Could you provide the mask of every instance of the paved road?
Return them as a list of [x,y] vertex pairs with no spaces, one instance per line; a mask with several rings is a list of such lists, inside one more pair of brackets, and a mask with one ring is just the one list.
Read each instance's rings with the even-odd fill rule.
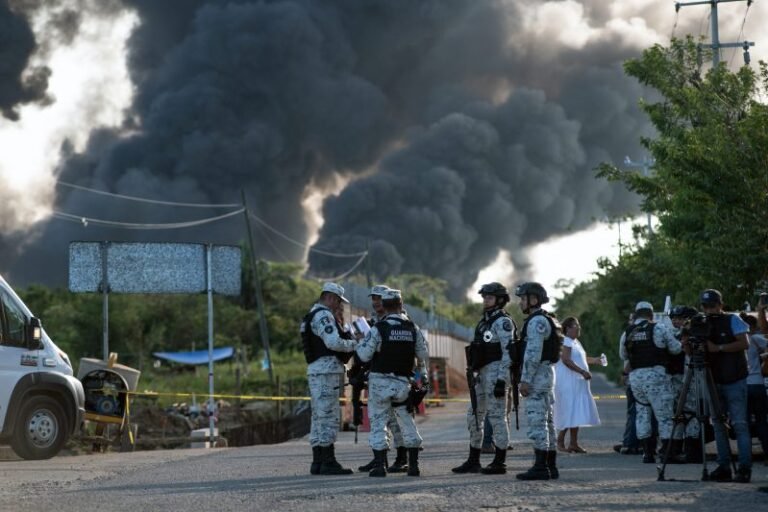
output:
[[[214,510],[218,512],[248,510],[293,511],[307,510],[362,511],[416,510],[420,512],[454,510],[534,511],[539,510],[699,510],[703,511],[746,510],[768,510],[768,495],[760,489],[768,487],[768,468],[756,462],[752,485],[700,483],[702,465],[668,466],[666,475],[679,481],[656,482],[656,466],[642,464],[639,457],[616,455],[611,448],[623,429],[625,403],[617,398],[598,401],[603,426],[582,430],[582,443],[589,452],[583,455],[560,454],[561,479],[554,482],[520,482],[513,475],[530,467],[533,451],[524,434],[525,425],[512,435],[515,448],[507,459],[511,474],[499,476],[453,475],[449,469],[465,460],[468,443],[462,403],[429,409],[429,415],[419,423],[425,441],[421,479],[395,474],[378,480],[359,473],[346,477],[309,476],[310,450],[305,440],[235,449],[159,451],[55,458],[49,461],[0,461],[0,511],[75,511],[98,510],[144,512],[159,510]],[[361,434],[360,444],[354,446],[351,433],[342,433],[336,449],[342,464],[355,467],[371,458],[365,434]],[[622,391],[612,387],[597,375],[593,387],[595,394],[615,394]]]

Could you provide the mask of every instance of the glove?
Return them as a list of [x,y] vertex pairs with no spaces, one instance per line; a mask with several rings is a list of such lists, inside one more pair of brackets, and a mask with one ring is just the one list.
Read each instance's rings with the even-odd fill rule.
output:
[[505,396],[506,388],[506,382],[503,380],[497,380],[494,387],[493,392],[494,397],[497,398],[502,398]]

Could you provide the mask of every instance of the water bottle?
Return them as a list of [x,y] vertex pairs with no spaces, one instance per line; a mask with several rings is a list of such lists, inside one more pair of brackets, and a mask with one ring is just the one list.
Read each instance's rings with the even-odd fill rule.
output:
[[606,367],[608,364],[607,358],[605,354],[603,353],[601,353],[600,358],[600,362],[603,367]]

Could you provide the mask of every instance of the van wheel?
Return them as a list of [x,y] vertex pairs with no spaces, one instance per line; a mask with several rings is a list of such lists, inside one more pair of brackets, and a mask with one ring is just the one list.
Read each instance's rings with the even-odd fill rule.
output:
[[67,438],[66,417],[60,405],[52,398],[45,396],[34,396],[24,403],[17,418],[11,442],[11,447],[15,453],[23,459],[32,460],[38,460],[51,458],[59,452]]

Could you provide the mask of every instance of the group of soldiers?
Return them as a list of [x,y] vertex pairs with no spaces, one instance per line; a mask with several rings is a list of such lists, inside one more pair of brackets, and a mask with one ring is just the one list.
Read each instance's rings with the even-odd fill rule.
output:
[[[313,453],[310,474],[347,475],[354,471],[343,467],[335,458],[334,445],[339,427],[339,391],[348,361],[354,359],[350,373],[368,372],[368,412],[370,423],[369,443],[373,452],[373,460],[358,469],[374,477],[384,477],[389,472],[405,472],[410,476],[420,476],[419,457],[422,441],[410,410],[427,389],[426,382],[416,389],[413,374],[425,376],[429,354],[426,341],[419,327],[410,320],[403,308],[401,291],[382,285],[373,286],[370,293],[374,314],[368,332],[353,334],[346,329],[340,312],[342,303],[348,302],[340,285],[330,282],[324,284],[319,298],[302,321],[301,333],[308,370],[312,414],[309,440]],[[506,452],[509,446],[508,405],[518,394],[524,396],[529,438],[534,444],[535,462],[529,470],[516,475],[520,480],[546,480],[559,478],[556,462],[556,438],[553,420],[554,385],[554,363],[558,361],[562,334],[556,319],[542,308],[549,300],[545,288],[537,282],[527,282],[517,287],[515,294],[526,317],[521,333],[504,307],[510,302],[510,295],[502,284],[494,282],[482,286],[479,292],[483,300],[483,314],[467,351],[468,376],[472,399],[467,412],[470,446],[467,460],[451,471],[458,473],[506,474]],[[493,462],[482,468],[480,458],[486,416],[491,424],[496,451]],[[387,459],[391,432],[398,455],[391,466]]]

